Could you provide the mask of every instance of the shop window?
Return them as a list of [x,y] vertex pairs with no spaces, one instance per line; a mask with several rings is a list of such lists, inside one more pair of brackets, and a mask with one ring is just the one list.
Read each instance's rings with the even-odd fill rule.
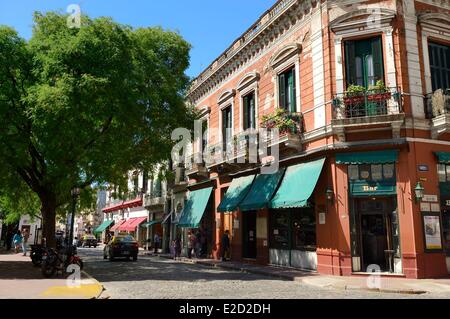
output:
[[442,163],[438,164],[438,174],[439,182],[450,182],[450,164],[440,164]]
[[270,248],[276,249],[295,250],[316,250],[316,220],[314,207],[306,207],[308,208],[285,209],[271,210],[270,227]]
[[243,128],[244,130],[251,129],[255,129],[255,92],[253,92],[248,94],[243,97]]
[[293,232],[292,237],[292,249],[301,250],[315,250],[316,246],[316,220],[314,208],[304,208],[300,209],[296,209],[292,210],[292,228]]
[[[348,178],[353,181],[358,180],[376,181],[387,180],[391,180],[395,178],[395,164],[361,164],[359,165],[348,165]],[[450,176],[450,170],[449,173]]]
[[287,71],[282,73],[278,75],[279,91],[279,107],[289,112],[296,112],[296,92],[295,71],[295,67]]
[[369,39],[352,41],[345,41],[345,56],[346,78],[347,86],[354,85],[362,86],[368,88],[375,85],[377,81],[384,79],[384,73],[381,37],[377,37]]
[[271,248],[280,249],[289,249],[289,232],[290,234],[289,227],[289,210],[272,210],[270,219],[271,223],[270,228],[270,240]]
[[429,45],[429,54],[430,68],[432,83],[432,87],[433,91],[440,89],[444,90],[450,88],[450,46],[443,45],[430,42]]

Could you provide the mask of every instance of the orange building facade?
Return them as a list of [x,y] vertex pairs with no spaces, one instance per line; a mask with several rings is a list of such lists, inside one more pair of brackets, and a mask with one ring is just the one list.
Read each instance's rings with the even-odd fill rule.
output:
[[[450,83],[450,2],[444,0],[326,1],[280,0],[271,8],[204,71],[194,81],[187,98],[200,110],[207,132],[202,140],[194,141],[192,155],[186,165],[190,193],[212,187],[202,219],[202,226],[208,233],[208,255],[221,258],[222,236],[227,229],[230,233],[230,259],[239,261],[312,270],[325,274],[351,276],[375,271],[410,278],[428,278],[448,276],[450,269],[450,183]],[[279,139],[263,138],[270,148],[279,149],[279,158],[260,153],[256,163],[249,163],[248,150],[237,147],[233,154],[234,161],[212,156],[212,160],[194,161],[199,153],[216,155],[227,139],[237,141],[250,129],[275,128],[280,130]],[[274,163],[274,157],[280,167],[278,176],[265,177],[260,168]]]

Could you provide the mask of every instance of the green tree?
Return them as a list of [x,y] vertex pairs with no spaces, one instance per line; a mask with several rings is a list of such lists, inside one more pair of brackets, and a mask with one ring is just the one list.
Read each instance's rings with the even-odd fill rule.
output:
[[89,189],[94,182],[99,185],[106,183],[123,184],[128,170],[137,168],[144,169],[168,158],[173,145],[170,136],[173,129],[179,127],[191,127],[194,114],[185,104],[184,97],[189,84],[185,71],[189,65],[190,45],[177,33],[157,28],[134,29],[117,23],[108,18],[91,19],[83,15],[81,28],[69,28],[66,23],[67,15],[52,12],[44,14],[35,13],[33,35],[29,41],[20,38],[14,30],[0,25],[0,147],[2,151],[0,155],[0,189],[7,189],[16,181],[20,180],[39,200],[43,224],[43,234],[50,245],[54,245],[56,211],[70,204],[72,188]]

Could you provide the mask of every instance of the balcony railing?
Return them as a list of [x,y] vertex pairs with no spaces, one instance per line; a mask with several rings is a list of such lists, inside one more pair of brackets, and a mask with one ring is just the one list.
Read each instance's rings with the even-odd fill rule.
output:
[[166,193],[161,190],[154,190],[149,194],[145,195],[144,202],[145,207],[158,206],[164,205],[165,201],[165,197]]
[[334,118],[339,120],[344,119],[357,118],[387,115],[402,113],[401,94],[396,88],[387,88],[382,90],[378,89],[374,89],[357,92],[346,92],[335,96],[332,102],[334,109]]
[[425,96],[425,110],[427,118],[432,119],[444,114],[450,114],[450,88],[445,90],[440,89],[436,91]]

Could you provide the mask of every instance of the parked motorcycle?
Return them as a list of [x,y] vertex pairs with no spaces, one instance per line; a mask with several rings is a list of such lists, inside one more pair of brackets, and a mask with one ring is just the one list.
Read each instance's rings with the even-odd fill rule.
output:
[[42,262],[42,257],[45,250],[46,250],[43,245],[30,245],[31,249],[30,257],[34,266],[41,266]]
[[76,255],[77,251],[76,246],[67,246],[69,247],[64,247],[58,250],[56,250],[49,248],[44,251],[42,258],[41,270],[44,277],[48,278],[52,277],[56,273],[60,271],[62,274],[67,273],[67,267],[72,264],[80,266],[79,267],[81,271],[83,268],[83,263],[80,257]]

